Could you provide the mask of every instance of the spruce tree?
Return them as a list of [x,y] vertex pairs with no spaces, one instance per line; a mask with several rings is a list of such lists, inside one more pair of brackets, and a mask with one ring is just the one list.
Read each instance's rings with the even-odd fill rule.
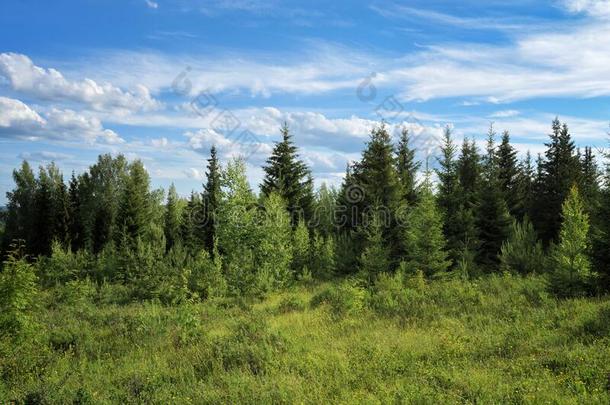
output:
[[527,151],[525,159],[519,164],[518,169],[516,183],[515,185],[517,197],[515,199],[517,203],[513,208],[514,210],[513,215],[518,221],[522,221],[526,218],[531,218],[532,214],[534,199],[535,175],[530,151]]
[[480,246],[477,254],[479,264],[488,270],[495,270],[499,262],[499,255],[502,245],[509,235],[512,222],[501,186],[495,143],[495,133],[491,127],[488,135],[487,152],[484,162],[480,202],[476,210],[477,227],[479,232]]
[[532,224],[526,216],[522,222],[513,221],[510,238],[502,244],[500,258],[500,269],[503,271],[509,271],[524,275],[527,274],[541,273],[544,269],[545,262],[544,251],[542,245],[538,239],[536,233]]
[[576,186],[574,185],[562,207],[562,222],[559,237],[559,242],[552,251],[552,260],[553,266],[551,276],[551,287],[557,295],[568,297],[585,295],[591,287],[592,276],[590,260],[588,256],[589,244],[589,217],[585,210],[584,204]]
[[544,159],[541,163],[539,177],[537,181],[535,208],[532,219],[543,241],[549,243],[557,238],[561,223],[561,215],[562,205],[570,192],[572,185],[580,183],[581,166],[578,157],[575,152],[575,146],[566,124],[561,124],[557,118],[553,121],[550,142],[546,144],[547,148]]
[[579,187],[587,212],[591,215],[595,215],[599,206],[600,190],[600,171],[591,147],[585,147],[585,151],[581,158],[581,173]]
[[200,198],[200,194],[192,191],[190,197],[181,213],[180,228],[180,236],[183,244],[191,254],[196,254],[202,247],[202,243],[200,237],[200,230],[199,228],[201,220],[200,220],[202,213],[202,203]]
[[605,171],[603,179],[603,187],[599,193],[599,200],[597,212],[592,229],[593,257],[595,268],[599,273],[600,279],[599,289],[606,292],[610,291],[610,152],[606,156],[606,162]]
[[404,231],[407,255],[405,259],[406,265],[410,272],[414,274],[418,271],[422,271],[427,276],[445,272],[451,264],[446,251],[446,242],[443,233],[443,222],[433,194],[429,173],[427,175],[420,193],[420,200],[410,214]]
[[69,225],[68,223],[70,246],[72,251],[75,252],[84,247],[83,235],[84,233],[81,210],[82,202],[82,195],[81,197],[82,189],[79,180],[73,171],[69,184],[68,193],[68,211]]
[[410,149],[410,138],[408,129],[403,128],[400,137],[396,153],[396,168],[401,189],[401,201],[411,206],[415,204],[417,200],[416,179],[416,175],[422,163],[415,160],[415,149]]
[[510,144],[510,135],[508,131],[503,131],[501,142],[497,149],[496,156],[498,168],[498,179],[500,187],[506,201],[510,214],[516,217],[524,203],[519,199],[522,197],[518,191],[519,169],[518,165],[517,152],[514,147]]
[[164,219],[164,230],[166,245],[166,250],[168,251],[181,242],[180,230],[181,228],[181,217],[180,200],[173,182],[170,186],[168,193]]
[[265,176],[261,185],[261,191],[264,196],[268,196],[273,192],[277,192],[287,204],[287,208],[291,215],[293,227],[297,224],[299,219],[303,217],[306,221],[310,220],[312,214],[313,190],[313,185],[309,168],[298,158],[297,149],[292,140],[292,136],[286,123],[281,127],[282,140],[276,144],[271,155],[267,160],[266,164],[263,168]]
[[314,208],[313,222],[316,231],[320,233],[325,237],[332,234],[336,231],[338,225],[335,220],[335,216],[337,204],[338,193],[334,187],[329,187],[323,182],[317,191],[314,205],[315,209]]
[[147,229],[149,222],[152,208],[150,202],[149,177],[141,161],[137,160],[129,165],[129,174],[121,198],[117,215],[118,232],[119,238],[117,242],[120,243],[126,240],[135,246],[135,242],[143,237]]
[[373,129],[368,142],[362,154],[362,159],[354,169],[355,184],[360,187],[363,194],[360,215],[363,219],[365,215],[377,217],[377,214],[371,214],[371,211],[376,210],[380,211],[378,214],[384,217],[381,231],[384,243],[390,250],[391,258],[396,261],[402,253],[400,247],[401,234],[396,222],[396,213],[400,205],[400,187],[390,134],[383,122],[380,126]]
[[216,228],[216,214],[220,202],[221,186],[221,168],[217,156],[216,146],[212,146],[210,153],[210,158],[208,159],[207,174],[206,172],[207,181],[204,187],[203,198],[203,211],[204,215],[202,227],[204,246],[208,252],[213,253],[214,241],[217,235]]
[[460,234],[462,230],[459,219],[461,196],[460,183],[458,173],[458,167],[456,159],[456,146],[453,140],[450,127],[446,126],[444,133],[443,142],[441,149],[442,156],[438,160],[440,168],[435,171],[439,180],[438,189],[437,203],[444,219],[444,234],[447,241],[447,246],[453,260],[457,262],[460,250],[461,240]]
[[370,284],[374,283],[379,275],[390,270],[391,262],[391,254],[390,249],[383,237],[383,229],[384,227],[383,220],[377,212],[373,211],[365,220],[365,225],[361,231],[364,235],[366,240],[365,247],[360,256],[359,265],[360,275]]

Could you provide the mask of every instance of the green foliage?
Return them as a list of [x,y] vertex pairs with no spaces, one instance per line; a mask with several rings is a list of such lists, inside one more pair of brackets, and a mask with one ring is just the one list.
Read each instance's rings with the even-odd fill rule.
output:
[[[293,274],[289,268],[293,258],[292,237],[292,232],[290,218],[283,200],[279,194],[271,193],[265,200],[263,206],[263,217],[260,222],[260,226],[257,230],[260,236],[255,250],[256,252],[257,270],[261,279],[266,285],[267,279],[270,284],[269,288],[280,288],[287,285],[293,278]],[[302,248],[307,249],[307,244]],[[306,249],[302,254],[306,255]],[[308,234],[306,234],[307,241],[308,243]]]
[[420,194],[420,199],[418,203],[411,211],[408,216],[404,231],[405,239],[405,250],[406,254],[405,261],[409,272],[414,273],[420,269],[427,276],[431,276],[435,274],[445,272],[448,268],[450,264],[447,253],[445,250],[446,242],[443,233],[442,225],[443,224],[441,215],[437,208],[435,199],[432,193],[429,177],[427,177]]
[[222,297],[226,294],[228,288],[226,279],[223,272],[222,259],[221,255],[217,251],[216,245],[214,245],[212,257],[205,251],[201,251],[194,261],[192,275],[192,285],[191,290],[195,292],[202,298],[206,299]]
[[207,180],[204,186],[203,199],[203,223],[202,230],[204,243],[204,247],[211,253],[214,248],[215,241],[217,237],[217,230],[216,215],[221,199],[221,188],[222,184],[220,163],[219,163],[215,146],[211,147],[206,176]]
[[363,231],[366,236],[366,246],[360,256],[359,265],[359,272],[362,277],[370,283],[374,281],[379,274],[390,270],[390,251],[383,238],[383,224],[379,214],[373,213],[369,219],[366,227]]
[[409,205],[413,205],[417,202],[418,194],[417,196],[416,177],[418,171],[422,163],[415,160],[415,149],[410,148],[410,137],[408,129],[402,128],[396,151],[396,167],[401,190],[401,201]]
[[513,221],[511,235],[509,239],[503,243],[500,255],[500,269],[503,271],[509,271],[523,274],[542,273],[545,269],[545,257],[543,248],[541,243],[538,239],[536,233],[532,224],[526,216],[522,222]]
[[172,183],[168,192],[167,201],[164,219],[164,231],[167,248],[169,250],[175,245],[181,242],[180,232],[181,226],[181,215],[182,217],[180,201],[173,183]]
[[310,238],[308,229],[304,221],[299,221],[292,235],[292,268],[296,275],[302,274],[304,268],[306,268],[310,262]]
[[588,256],[589,246],[589,217],[584,208],[583,203],[576,186],[573,186],[562,208],[562,215],[563,221],[559,236],[559,243],[552,249],[551,258],[553,266],[551,273],[551,288],[558,296],[578,296],[586,294],[590,288],[593,275],[591,271],[591,264]]
[[70,248],[66,249],[58,242],[54,240],[51,250],[51,255],[48,257],[41,257],[38,262],[39,275],[44,286],[50,286],[62,284],[78,278],[87,276],[91,265],[90,261],[91,259],[88,253],[84,251],[73,253]]
[[33,313],[38,293],[37,277],[35,273],[35,269],[22,255],[22,248],[15,246],[9,253],[7,258],[0,273],[0,336],[6,335],[13,336],[17,335],[23,332],[29,332],[34,325]]
[[356,315],[364,310],[368,294],[366,289],[359,285],[359,281],[355,279],[347,279],[334,286],[322,291],[311,298],[311,305],[314,307],[324,304],[328,305],[333,316],[340,317],[351,316]]
[[278,193],[285,202],[293,225],[297,224],[299,220],[309,221],[312,217],[313,205],[313,181],[310,176],[310,170],[299,158],[296,147],[293,142],[288,126],[285,122],[281,129],[282,141],[276,144],[271,155],[263,168],[265,176],[261,185],[261,192],[264,196],[268,196],[273,192]]
[[325,238],[316,232],[310,246],[309,257],[309,262],[317,278],[325,279],[331,277],[335,272],[336,267],[335,246],[334,238],[330,235]]
[[125,185],[118,209],[117,218],[118,231],[117,236],[117,242],[128,243],[132,246],[136,239],[144,237],[148,227],[152,210],[151,198],[149,188],[149,177],[141,161],[136,161],[129,165],[129,173]]

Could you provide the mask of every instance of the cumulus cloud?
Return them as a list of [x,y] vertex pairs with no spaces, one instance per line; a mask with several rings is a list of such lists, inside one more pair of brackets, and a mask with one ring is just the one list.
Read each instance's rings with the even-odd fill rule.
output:
[[78,142],[116,144],[125,142],[118,134],[111,130],[105,129],[97,118],[83,116],[71,110],[64,110],[53,108],[49,111],[44,113],[38,113],[24,103],[18,100],[0,96],[0,137],[14,138],[32,140],[58,140],[72,142]]
[[152,97],[147,87],[137,84],[132,91],[125,91],[109,83],[98,83],[92,79],[74,80],[68,80],[58,70],[51,68],[46,69],[35,65],[30,58],[23,54],[11,53],[1,53],[0,58],[0,74],[9,84],[14,91],[33,97],[45,100],[53,100],[63,102],[69,101],[83,104],[97,110],[120,110],[129,111],[158,109],[162,104]]

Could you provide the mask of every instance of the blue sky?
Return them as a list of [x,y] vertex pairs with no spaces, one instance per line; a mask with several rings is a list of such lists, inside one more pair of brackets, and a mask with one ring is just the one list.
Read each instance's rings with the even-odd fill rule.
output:
[[261,166],[279,135],[279,126],[286,120],[318,182],[340,183],[347,161],[357,159],[371,128],[383,117],[393,130],[405,125],[412,130],[419,150],[431,150],[444,125],[452,125],[457,138],[474,137],[482,143],[491,121],[498,132],[509,130],[520,152],[542,153],[552,117],[568,122],[577,145],[606,146],[610,113],[610,0],[373,1],[143,0],[93,0],[44,2],[25,0],[0,3],[0,204],[5,203],[5,193],[12,188],[11,171],[25,158],[36,166],[55,160],[67,176],[72,171],[80,172],[93,163],[99,153],[119,153],[142,160],[151,174],[153,185],[166,188],[173,181],[182,195],[200,189],[210,146],[216,144],[224,161],[239,154],[247,157],[250,180],[255,188],[261,177]]

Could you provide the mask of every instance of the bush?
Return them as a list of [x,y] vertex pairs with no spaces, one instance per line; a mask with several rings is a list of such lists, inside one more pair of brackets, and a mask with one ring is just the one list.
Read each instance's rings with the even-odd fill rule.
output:
[[38,263],[39,272],[42,284],[46,286],[60,285],[69,281],[84,277],[88,274],[90,265],[90,256],[84,251],[79,251],[75,253],[68,249],[64,249],[59,242],[55,241],[52,245],[52,251],[50,256],[41,258]]
[[191,290],[199,295],[201,298],[206,299],[221,297],[225,295],[227,291],[227,282],[223,273],[222,266],[222,258],[215,247],[213,259],[206,251],[200,252],[193,264],[193,270],[191,276]]
[[75,280],[69,281],[65,284],[55,288],[57,303],[65,304],[74,307],[81,307],[93,304],[93,300],[97,295],[97,286],[88,279],[83,280]]
[[326,304],[330,306],[333,315],[338,316],[347,316],[356,314],[362,311],[365,305],[367,298],[367,290],[360,286],[356,280],[345,280],[337,285],[324,290],[312,298],[311,305],[316,307],[322,304]]

